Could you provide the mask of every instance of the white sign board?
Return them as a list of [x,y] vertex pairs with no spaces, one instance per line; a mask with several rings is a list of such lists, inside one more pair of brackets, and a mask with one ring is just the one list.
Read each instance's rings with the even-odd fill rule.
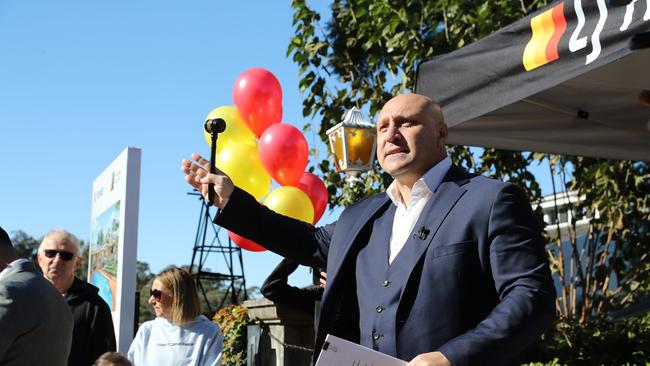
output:
[[116,334],[117,348],[119,352],[126,353],[134,336],[135,292],[139,199],[141,148],[127,148],[94,180],[92,194],[91,225],[88,282],[99,288],[99,294],[111,308]]

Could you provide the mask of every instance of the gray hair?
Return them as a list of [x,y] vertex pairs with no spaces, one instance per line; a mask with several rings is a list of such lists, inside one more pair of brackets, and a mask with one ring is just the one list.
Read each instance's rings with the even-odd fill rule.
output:
[[57,228],[58,229],[53,229],[48,232],[43,238],[39,246],[38,252],[42,251],[45,242],[52,237],[57,236],[59,237],[61,241],[73,247],[75,255],[78,256],[80,255],[79,241],[76,237],[65,229]]

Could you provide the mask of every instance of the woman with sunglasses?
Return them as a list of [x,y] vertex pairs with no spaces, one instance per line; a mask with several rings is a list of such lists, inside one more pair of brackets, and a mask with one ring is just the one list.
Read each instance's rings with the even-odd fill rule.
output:
[[201,306],[193,278],[186,270],[174,267],[165,270],[154,278],[148,302],[152,305],[157,319],[143,323],[139,329],[128,351],[128,358],[135,366],[144,365],[221,365],[222,341],[222,335],[219,327],[201,314]]

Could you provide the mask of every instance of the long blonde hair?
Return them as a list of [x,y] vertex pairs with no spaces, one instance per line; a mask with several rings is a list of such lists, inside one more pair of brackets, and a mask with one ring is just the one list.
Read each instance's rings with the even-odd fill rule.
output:
[[186,270],[176,267],[172,267],[161,272],[156,277],[164,286],[171,290],[172,294],[172,302],[170,320],[173,324],[180,325],[192,321],[201,314],[201,305],[192,275]]

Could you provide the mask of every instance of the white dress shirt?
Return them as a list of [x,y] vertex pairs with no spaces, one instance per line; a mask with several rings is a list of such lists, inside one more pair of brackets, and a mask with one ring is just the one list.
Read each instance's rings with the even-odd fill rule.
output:
[[415,183],[412,188],[409,202],[407,207],[403,204],[401,195],[394,180],[386,190],[387,195],[397,207],[393,222],[390,240],[389,253],[389,265],[393,261],[405,244],[412,232],[415,225],[418,220],[423,209],[433,195],[433,193],[439,186],[452,164],[451,159],[447,156],[430,169],[419,179]]

